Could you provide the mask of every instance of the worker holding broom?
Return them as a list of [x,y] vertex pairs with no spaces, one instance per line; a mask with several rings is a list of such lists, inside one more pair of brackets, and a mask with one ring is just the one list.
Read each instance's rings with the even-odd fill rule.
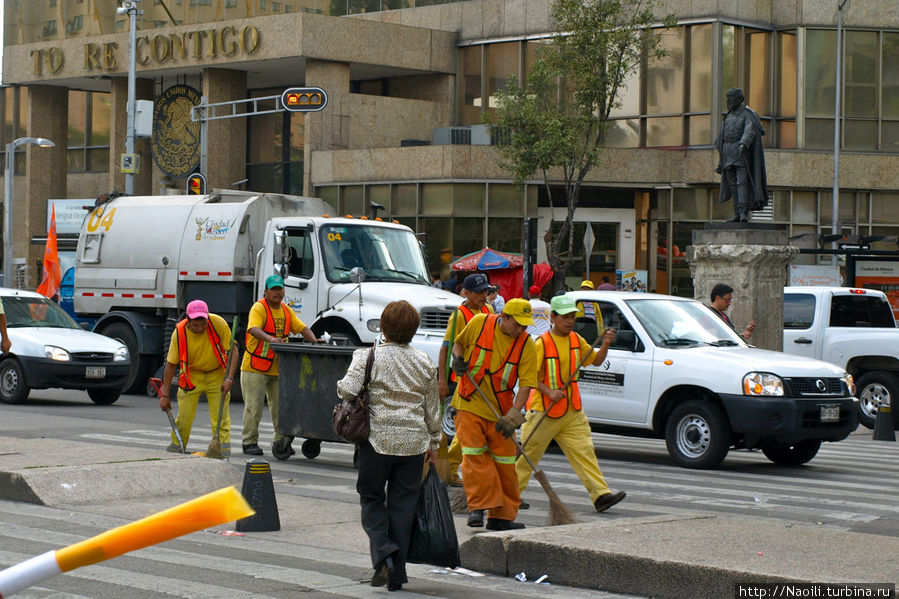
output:
[[[177,324],[172,334],[164,372],[159,402],[163,412],[171,409],[169,392],[176,368],[180,368],[178,383],[178,411],[175,423],[186,448],[200,397],[206,395],[213,435],[220,439],[222,458],[230,458],[230,417],[228,409],[229,397],[238,360],[228,360],[228,354],[232,344],[232,333],[225,320],[216,314],[211,314],[206,303],[201,300],[194,300],[187,305],[185,318]],[[171,443],[166,449],[170,452],[181,452],[180,448],[173,430]]]
[[[572,297],[562,295],[551,298],[552,328],[537,339],[536,348],[538,362],[537,389],[531,393],[527,403],[526,420],[521,431],[523,451],[533,463],[538,463],[552,440],[556,441],[568,459],[572,467],[588,491],[597,512],[603,512],[625,498],[625,492],[610,490],[598,465],[588,420],[582,409],[576,376],[583,365],[602,364],[616,333],[609,328],[601,335],[601,348],[594,349],[580,335],[573,331],[578,307]],[[527,486],[532,470],[523,456],[516,461],[516,470],[521,493]]]
[[456,410],[456,435],[462,446],[462,480],[469,509],[468,525],[472,527],[484,526],[484,512],[489,510],[486,528],[490,530],[507,530],[524,528],[523,524],[515,522],[521,500],[515,467],[516,443],[514,439],[515,431],[525,419],[521,412],[532,389],[536,386],[537,358],[534,343],[525,328],[533,323],[530,302],[516,297],[505,304],[502,314],[476,314],[455,337],[452,366],[459,382],[451,404]]

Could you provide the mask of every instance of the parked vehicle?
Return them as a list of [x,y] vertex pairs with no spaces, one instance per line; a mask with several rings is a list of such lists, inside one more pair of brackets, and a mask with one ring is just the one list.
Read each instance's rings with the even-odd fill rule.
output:
[[[245,327],[248,310],[261,295],[266,277],[277,273],[285,278],[285,301],[318,336],[326,332],[353,345],[372,343],[380,334],[379,317],[386,303],[404,297],[420,311],[421,333],[414,342],[436,359],[447,321],[462,298],[432,286],[419,241],[410,228],[400,224],[365,218],[331,218],[334,209],[320,199],[219,190],[205,196],[117,197],[94,208],[84,221],[77,249],[73,296],[75,313],[82,318],[96,318],[95,331],[123,341],[131,356],[131,368],[125,388],[136,391],[145,388],[148,377],[161,367],[170,336],[188,301],[200,298],[229,322],[237,314]],[[244,334],[241,327],[236,338],[242,349]]]
[[121,394],[130,370],[129,352],[121,342],[82,329],[54,302],[37,293],[0,287],[0,294],[7,321],[7,328],[12,345],[10,353],[0,359],[0,402],[14,404],[26,401],[31,389],[55,388],[86,390],[93,403],[104,405],[113,404]]
[[[784,289],[784,317],[783,352],[815,358],[830,362],[849,372],[855,379],[859,404],[859,423],[869,428],[873,428],[879,405],[890,405],[899,395],[899,334],[888,299],[882,291],[856,288],[795,286]],[[894,423],[899,424],[899,415],[893,411]]]

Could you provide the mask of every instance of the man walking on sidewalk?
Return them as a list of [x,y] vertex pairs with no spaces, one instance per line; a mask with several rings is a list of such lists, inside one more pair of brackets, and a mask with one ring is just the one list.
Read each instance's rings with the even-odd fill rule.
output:
[[[536,341],[536,352],[538,361],[537,390],[532,392],[527,402],[527,414],[521,433],[525,453],[536,465],[552,440],[556,441],[587,490],[597,512],[603,512],[626,497],[623,491],[612,492],[606,483],[598,464],[587,418],[582,409],[577,381],[577,373],[580,362],[587,353],[591,354],[585,361],[585,365],[603,363],[616,333],[611,329],[604,331],[601,348],[595,350],[578,334],[573,331],[578,307],[571,297],[564,295],[551,298],[553,328]],[[519,457],[516,466],[520,492],[526,488],[531,475],[531,469],[523,457]],[[546,421],[537,426],[544,412]],[[564,389],[563,384],[570,379],[571,383]]]
[[[164,372],[159,403],[164,412],[172,408],[169,393],[176,368],[180,368],[178,383],[178,409],[176,424],[186,448],[200,397],[206,395],[213,436],[219,421],[219,408],[222,407],[220,438],[223,458],[230,458],[230,430],[229,397],[237,362],[232,360],[229,371],[225,372],[231,340],[231,331],[224,319],[209,312],[207,304],[201,300],[194,300],[187,305],[185,318],[178,323],[172,334]],[[172,439],[167,451],[180,453],[181,449],[173,432]],[[225,393],[225,402],[220,400]]]
[[[452,350],[454,370],[458,384],[452,403],[456,411],[456,435],[462,446],[462,476],[469,512],[468,525],[474,527],[484,526],[484,512],[489,510],[486,528],[490,530],[506,530],[524,528],[523,524],[515,522],[520,503],[519,487],[515,469],[516,446],[511,438],[524,420],[521,411],[530,392],[536,385],[537,364],[534,343],[525,328],[533,324],[530,302],[516,297],[506,303],[502,314],[476,314],[456,337]],[[485,405],[485,398],[492,406]],[[497,413],[502,415],[497,421]]]

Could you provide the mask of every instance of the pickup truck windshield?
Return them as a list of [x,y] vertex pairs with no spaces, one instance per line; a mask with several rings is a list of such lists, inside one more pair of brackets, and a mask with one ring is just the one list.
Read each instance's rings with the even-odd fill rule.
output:
[[738,345],[742,346],[746,344],[733,330],[708,308],[696,301],[655,299],[640,300],[627,300],[627,303],[656,345],[666,347],[686,347],[704,344],[720,346]]
[[363,224],[354,225],[326,225],[321,228],[320,237],[323,250],[324,264],[328,279],[333,282],[350,282],[350,272],[353,268],[360,267],[364,270],[366,281],[384,281],[428,284],[429,278],[418,240],[412,232],[408,230]]

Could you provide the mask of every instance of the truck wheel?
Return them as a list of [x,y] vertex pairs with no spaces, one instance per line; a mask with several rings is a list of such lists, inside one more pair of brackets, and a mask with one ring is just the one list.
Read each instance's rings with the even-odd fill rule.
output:
[[121,389],[89,389],[87,392],[91,400],[98,405],[110,405],[116,402],[121,394]]
[[148,377],[146,360],[138,352],[137,340],[132,330],[127,324],[117,322],[105,327],[98,333],[117,340],[124,344],[128,350],[131,364],[129,373],[122,388],[124,393],[140,393],[145,392]]
[[859,401],[859,423],[869,429],[873,429],[878,409],[880,405],[891,406],[891,397],[899,397],[899,382],[895,373],[884,371],[872,371],[864,374],[857,380],[857,394]]
[[15,358],[8,358],[0,364],[0,401],[7,404],[19,404],[24,402],[27,398],[30,391],[26,385],[24,375],[21,366]]
[[791,466],[798,466],[806,463],[812,459],[818,452],[821,444],[821,440],[815,439],[807,439],[791,444],[787,443],[779,444],[773,444],[762,448],[764,455],[773,462],[780,465]]
[[667,448],[675,463],[684,467],[698,469],[709,469],[717,467],[724,459],[730,447],[732,434],[727,419],[721,408],[708,402],[696,400],[689,400],[677,406],[667,420],[665,435]]

